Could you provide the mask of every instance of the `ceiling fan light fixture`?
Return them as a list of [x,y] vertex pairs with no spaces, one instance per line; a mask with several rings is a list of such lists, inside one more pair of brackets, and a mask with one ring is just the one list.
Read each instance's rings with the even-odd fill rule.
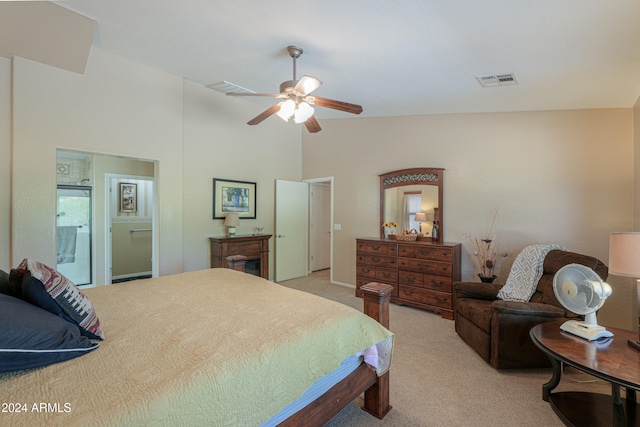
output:
[[286,100],[280,104],[280,109],[276,114],[285,121],[288,122],[291,117],[294,113],[296,106],[294,101],[290,99]]
[[314,113],[314,108],[306,102],[300,102],[297,107],[294,114],[294,123],[303,123],[311,117]]

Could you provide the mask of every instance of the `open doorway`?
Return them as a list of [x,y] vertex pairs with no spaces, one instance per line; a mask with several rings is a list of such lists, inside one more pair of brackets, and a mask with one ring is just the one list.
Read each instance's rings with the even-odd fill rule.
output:
[[[58,149],[56,164],[56,185],[76,189],[81,189],[91,195],[89,205],[91,209],[88,226],[77,229],[76,239],[83,239],[76,241],[76,255],[85,241],[89,247],[90,280],[86,286],[111,284],[111,245],[110,238],[111,224],[107,215],[109,188],[107,184],[107,174],[138,177],[153,182],[152,187],[144,194],[145,204],[157,211],[157,197],[158,187],[156,178],[157,161],[104,154],[100,154]],[[156,223],[157,219],[149,210],[147,216],[151,218],[153,232],[137,232],[136,237],[142,237],[152,242],[152,253],[157,255],[159,238]],[[70,219],[67,214],[69,209],[65,207],[62,211],[65,215],[57,216],[57,225],[68,226]],[[157,275],[159,268],[155,260],[157,256],[151,256],[151,267],[152,275]],[[56,268],[63,273],[66,263],[62,260]],[[56,216],[61,213],[59,198]],[[84,283],[84,279],[76,278],[79,282]],[[87,234],[90,238],[86,239]]]
[[310,272],[329,270],[330,281],[333,281],[333,275],[331,269],[332,265],[333,247],[333,177],[326,177],[304,180],[310,185],[309,194],[309,268]]
[[108,233],[107,244],[109,249],[107,255],[110,267],[107,272],[108,283],[117,283],[139,279],[153,277],[153,253],[154,181],[152,177],[116,174],[106,174],[105,181],[108,187],[106,204],[107,208],[107,217]]

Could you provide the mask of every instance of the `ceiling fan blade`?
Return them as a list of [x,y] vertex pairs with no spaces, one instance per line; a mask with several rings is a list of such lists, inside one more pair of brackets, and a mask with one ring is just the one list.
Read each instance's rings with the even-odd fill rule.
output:
[[319,87],[322,83],[321,81],[313,77],[308,76],[304,75],[298,82],[295,86],[293,90],[298,93],[304,96],[310,93]]
[[363,110],[362,106],[345,102],[319,97],[314,97],[313,101],[309,100],[308,102],[312,103],[318,106],[329,108],[346,112],[356,114],[360,114]]
[[315,117],[316,116],[312,116],[304,122],[305,125],[309,133],[314,133],[318,132],[322,129],[321,128]]
[[260,123],[267,118],[274,114],[278,112],[280,108],[280,104],[278,103],[279,104],[275,104],[252,119],[246,124],[251,125],[256,125]]

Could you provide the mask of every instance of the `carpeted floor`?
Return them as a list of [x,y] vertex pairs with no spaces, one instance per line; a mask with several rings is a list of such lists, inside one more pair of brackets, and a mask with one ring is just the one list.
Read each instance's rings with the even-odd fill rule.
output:
[[[378,420],[360,409],[362,397],[348,406],[329,423],[328,427],[392,426],[403,427],[418,426],[422,427],[433,426],[559,426],[563,425],[548,403],[542,400],[542,385],[551,378],[551,369],[495,371],[458,337],[454,329],[454,323],[428,311],[390,304],[390,329],[396,336],[394,352],[390,374],[390,397],[393,408],[383,420]],[[329,283],[329,270],[324,270],[299,279],[284,281],[282,285],[316,294],[362,310],[362,300],[355,297],[353,289]],[[610,385],[571,368],[565,368],[563,378],[556,391],[565,390],[593,391],[610,395]]]

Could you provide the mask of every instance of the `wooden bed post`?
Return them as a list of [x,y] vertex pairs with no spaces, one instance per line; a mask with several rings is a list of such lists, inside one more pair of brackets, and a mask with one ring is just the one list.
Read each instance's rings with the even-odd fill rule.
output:
[[[319,427],[323,426],[340,411],[356,399],[360,394],[365,393],[365,403],[363,409],[381,420],[391,409],[389,402],[389,372],[378,378],[376,372],[367,365],[363,363],[353,372],[322,395],[302,409],[282,422],[278,427],[307,427],[314,426]],[[360,288],[363,294],[364,304],[364,313],[388,328],[389,324],[389,302],[393,288],[388,285],[373,282],[365,285]]]
[[[363,295],[364,303],[364,313],[377,321],[388,330],[389,326],[389,303],[393,289],[392,286],[375,282],[363,285],[360,289]],[[388,413],[391,408],[389,401],[389,371],[378,378],[375,384],[365,391],[365,399],[364,410],[381,419]]]

